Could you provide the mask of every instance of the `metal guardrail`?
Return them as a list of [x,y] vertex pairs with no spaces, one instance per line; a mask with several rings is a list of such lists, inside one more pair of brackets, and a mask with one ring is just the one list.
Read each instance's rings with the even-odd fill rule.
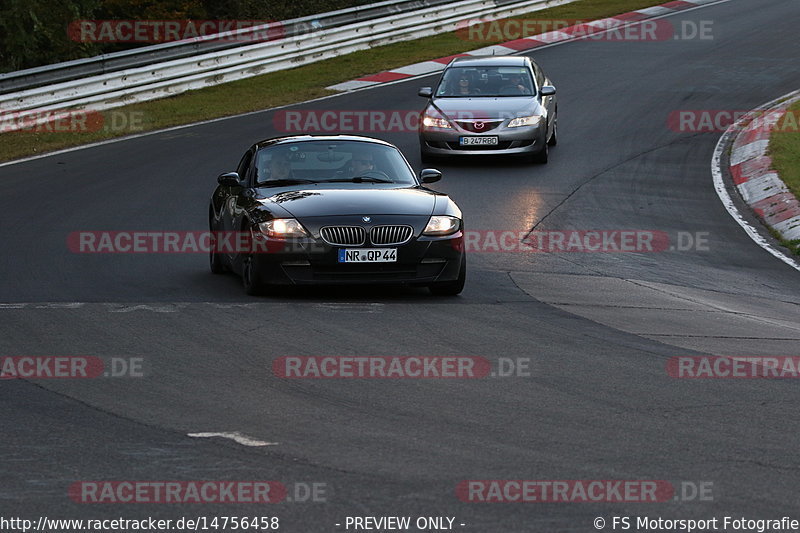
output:
[[[267,29],[269,25],[261,25],[185,40],[168,42],[112,53],[0,74],[0,94],[28,89],[47,84],[51,84],[133,68],[242,46],[241,41],[252,35]],[[274,27],[280,27],[282,37],[291,37],[392,15],[450,3],[452,0],[388,0],[381,2],[297,18],[273,23]],[[496,0],[500,2],[509,0]]]
[[242,46],[110,73],[78,79],[0,96],[0,108],[10,111],[56,112],[71,109],[85,109],[100,110],[176,94],[186,91],[232,81],[305,64],[383,44],[454,30],[467,19],[504,17],[571,2],[572,0],[525,0],[507,1],[500,5],[494,0],[462,0],[323,30],[276,40]]
[[[236,38],[264,30],[268,26],[255,26],[217,34],[203,36],[192,39],[162,43],[76,60],[0,74],[0,94],[66,81],[113,72],[196,55],[239,47],[242,42],[236,42]],[[273,23],[280,26],[285,38],[363,21],[449,3],[451,0],[388,0],[381,2]]]

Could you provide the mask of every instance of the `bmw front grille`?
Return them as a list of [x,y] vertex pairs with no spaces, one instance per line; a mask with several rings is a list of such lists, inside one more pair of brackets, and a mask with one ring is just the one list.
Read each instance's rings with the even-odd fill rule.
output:
[[364,244],[366,235],[364,228],[357,226],[330,226],[321,228],[320,232],[323,240],[330,245],[341,246],[358,246]]
[[373,227],[370,233],[370,239],[373,245],[399,245],[403,244],[411,239],[413,232],[413,227],[406,225],[384,225]]
[[[359,246],[365,244],[367,232],[365,228],[357,226],[328,226],[321,228],[320,233],[322,238],[327,244],[337,246]],[[413,235],[413,228],[408,225],[381,225],[373,227],[369,230],[370,243],[374,245],[401,245],[409,241]]]

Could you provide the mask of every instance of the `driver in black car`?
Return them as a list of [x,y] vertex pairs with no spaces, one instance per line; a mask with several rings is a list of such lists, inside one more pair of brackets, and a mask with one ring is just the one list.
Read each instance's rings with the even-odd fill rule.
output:
[[361,176],[370,171],[375,170],[372,154],[368,153],[354,153],[350,165],[354,176]]
[[369,151],[357,151],[352,154],[351,158],[343,168],[336,172],[335,179],[340,180],[351,180],[357,178],[361,178],[374,180],[391,182],[391,179],[382,171],[376,167],[373,154]]

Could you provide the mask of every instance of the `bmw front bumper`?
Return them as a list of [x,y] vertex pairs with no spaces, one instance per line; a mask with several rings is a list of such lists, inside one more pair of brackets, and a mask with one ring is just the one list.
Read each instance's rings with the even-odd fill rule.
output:
[[338,261],[339,249],[355,247],[331,246],[320,240],[286,241],[284,248],[270,246],[272,252],[252,254],[255,274],[262,283],[278,285],[340,285],[385,284],[426,285],[437,282],[455,281],[459,277],[464,251],[463,231],[450,236],[433,238],[419,237],[399,246],[379,246],[383,248],[397,248],[397,261],[390,263],[342,263]]

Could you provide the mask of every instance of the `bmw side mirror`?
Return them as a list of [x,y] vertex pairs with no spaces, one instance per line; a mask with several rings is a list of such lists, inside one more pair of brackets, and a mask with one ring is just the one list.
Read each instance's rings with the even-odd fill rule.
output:
[[418,92],[418,96],[428,98],[432,97],[432,88],[430,87],[421,87]]
[[439,181],[442,177],[441,171],[434,169],[421,169],[420,176],[420,181],[423,183],[433,183]]
[[556,94],[556,90],[555,87],[551,86],[542,86],[540,90],[540,95],[543,96],[551,96]]
[[240,178],[237,172],[227,172],[229,173],[224,173],[218,176],[217,180],[220,185],[225,186],[236,186],[240,185]]

